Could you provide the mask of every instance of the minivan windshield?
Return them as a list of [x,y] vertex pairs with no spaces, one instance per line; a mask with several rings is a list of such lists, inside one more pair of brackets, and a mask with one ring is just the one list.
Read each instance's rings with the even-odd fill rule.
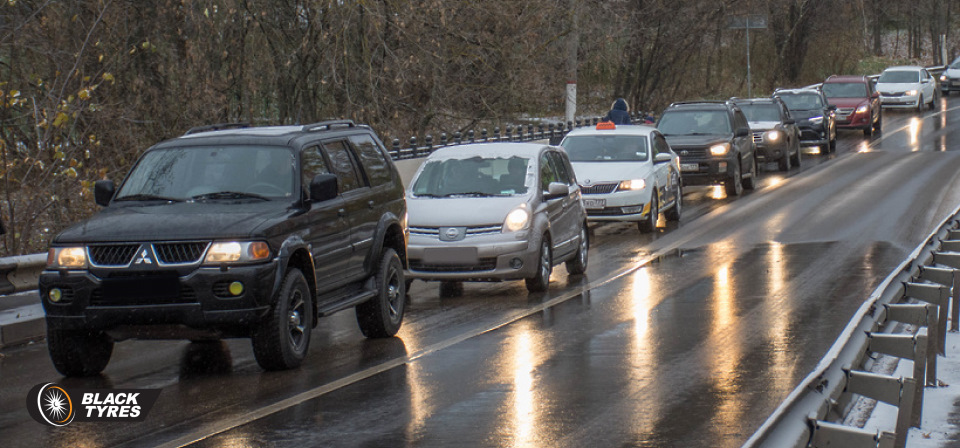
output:
[[732,130],[726,110],[678,110],[665,112],[657,126],[664,135],[704,135],[731,134]]
[[530,186],[534,184],[536,176],[527,158],[517,156],[507,157],[485,157],[475,156],[468,158],[455,158],[428,160],[413,182],[412,195],[419,197],[506,196],[526,194]]
[[233,146],[208,146],[180,147],[152,150],[145,154],[132,170],[115,196],[114,201],[133,201],[159,199],[181,201],[192,200],[241,199],[269,199],[290,198],[294,196],[295,161],[293,152],[289,148],[273,146],[237,145]]
[[775,104],[738,104],[749,122],[772,121],[780,121],[779,107]]
[[822,90],[828,98],[867,98],[867,93],[866,84],[857,82],[844,83],[838,82],[830,82],[822,84]]
[[571,162],[608,162],[641,161],[647,160],[649,155],[646,136],[630,135],[585,135],[568,137],[561,142],[561,146],[565,148]]
[[919,71],[889,70],[891,71],[884,71],[878,79],[878,83],[919,83]]

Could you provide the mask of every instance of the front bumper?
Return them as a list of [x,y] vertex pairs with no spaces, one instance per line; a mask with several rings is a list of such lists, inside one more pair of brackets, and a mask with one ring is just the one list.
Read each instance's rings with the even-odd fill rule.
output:
[[694,186],[701,185],[713,185],[724,182],[731,179],[733,171],[733,166],[735,159],[720,158],[714,159],[699,158],[695,159],[681,158],[680,162],[681,172],[682,184]]
[[849,129],[862,129],[872,125],[872,115],[870,110],[860,113],[854,112],[845,117],[837,116],[836,125],[838,128]]
[[[437,236],[411,234],[407,247],[408,269],[405,277],[411,279],[434,280],[467,280],[490,281],[523,279],[536,275],[539,254],[540,234],[527,230],[517,232],[470,236],[458,241],[447,242],[439,240]],[[535,242],[527,239],[536,238]]]
[[821,124],[816,125],[800,127],[800,146],[820,146],[829,144],[829,136],[826,127]]
[[[39,277],[39,291],[46,314],[47,326],[59,329],[113,330],[120,327],[125,328],[160,326],[179,326],[185,329],[221,331],[231,336],[241,335],[267,311],[273,296],[279,261],[275,259],[270,262],[254,265],[228,267],[225,271],[218,267],[200,267],[184,274],[169,270],[145,271],[133,273],[116,270],[82,270],[44,271]],[[230,295],[228,285],[233,282],[240,282],[245,286],[239,295]],[[60,288],[62,299],[58,302],[51,302],[49,295],[52,288]]]
[[881,95],[881,106],[888,108],[916,108],[920,105],[918,103],[920,99],[919,95],[909,96],[896,96],[894,97]]
[[606,194],[585,194],[582,197],[589,221],[625,221],[632,222],[641,221],[649,217],[651,197],[653,189],[653,185],[647,185],[644,189],[635,191],[618,191]]
[[756,155],[759,163],[777,161],[789,156],[788,150],[785,148],[785,143],[781,142],[776,144],[762,143],[755,143]]
[[949,78],[945,81],[940,82],[941,91],[945,92],[952,91],[960,91],[960,78]]

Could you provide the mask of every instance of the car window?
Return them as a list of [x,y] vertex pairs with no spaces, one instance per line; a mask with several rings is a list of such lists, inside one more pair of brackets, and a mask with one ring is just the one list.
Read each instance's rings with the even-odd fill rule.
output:
[[657,133],[653,135],[653,142],[654,140],[653,147],[655,148],[654,155],[661,153],[669,153],[670,149],[669,145],[661,134]]
[[780,121],[780,112],[778,104],[770,103],[768,104],[742,104],[740,107],[746,117],[747,121],[757,122],[762,121]]
[[340,141],[324,142],[323,146],[330,160],[333,174],[337,174],[340,193],[344,193],[360,187],[361,183],[359,175],[352,157],[345,141],[339,140]]
[[879,78],[878,83],[917,83],[919,79],[919,72],[914,70],[907,71],[903,70],[889,70],[883,72]]
[[806,110],[819,109],[823,107],[823,104],[820,96],[816,94],[785,94],[779,97],[787,105],[788,109],[795,110]]
[[734,121],[736,129],[749,128],[749,126],[746,117],[742,111],[734,111]]
[[379,146],[370,135],[364,134],[360,134],[349,137],[350,141],[356,149],[362,166],[367,177],[372,185],[380,185],[388,183],[392,180],[392,174],[384,155]]
[[859,82],[839,83],[841,82],[832,82],[822,84],[822,90],[827,98],[862,98],[869,96],[866,84]]
[[575,183],[572,175],[565,162],[561,153],[555,151],[551,151],[547,153],[551,159],[555,169],[556,169],[559,181],[571,186]]
[[301,161],[302,170],[301,177],[301,184],[303,188],[307,188],[314,177],[319,174],[329,174],[330,171],[321,151],[318,146],[313,146],[302,150]]
[[561,182],[555,166],[553,164],[547,153],[544,153],[540,158],[539,162],[540,172],[540,181],[541,191],[548,192],[550,183],[555,182]]
[[598,162],[645,161],[648,157],[647,138],[643,136],[625,135],[584,135],[568,137],[561,142],[561,146],[566,150],[570,160],[574,162]]
[[727,134],[732,132],[730,121],[727,110],[675,110],[665,112],[657,126],[660,131],[667,135],[696,135]]
[[532,184],[534,177],[530,171],[528,158],[515,156],[511,157],[492,157],[484,158],[478,156],[464,159],[453,158],[428,160],[413,181],[412,192],[414,196],[431,197],[447,197],[468,195],[483,196],[504,196],[525,194]]

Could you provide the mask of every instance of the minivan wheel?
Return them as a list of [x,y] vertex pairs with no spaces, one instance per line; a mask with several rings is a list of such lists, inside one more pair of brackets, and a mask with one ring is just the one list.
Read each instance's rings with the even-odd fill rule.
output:
[[399,331],[405,309],[406,299],[406,287],[403,275],[403,268],[398,255],[392,248],[386,248],[383,252],[375,278],[375,283],[377,290],[377,296],[368,301],[356,306],[357,320],[362,333],[369,338],[376,338],[391,337]]
[[549,237],[545,234],[542,238],[539,253],[537,271],[533,277],[525,279],[526,287],[530,292],[542,292],[547,290],[549,286],[549,278],[552,271],[552,257]]
[[295,268],[291,268],[285,276],[278,293],[269,312],[252,332],[252,344],[255,358],[260,366],[266,370],[282,370],[296,368],[301,364],[307,353],[314,320],[311,293],[302,272]]
[[99,331],[71,330],[52,329],[48,325],[47,332],[47,344],[50,357],[57,371],[67,377],[95,376],[102,372],[111,358],[114,342],[108,335]]
[[572,259],[568,260],[565,264],[568,274],[573,275],[582,275],[586,270],[588,261],[589,233],[587,223],[585,222],[581,225],[580,236],[580,240],[577,252]]

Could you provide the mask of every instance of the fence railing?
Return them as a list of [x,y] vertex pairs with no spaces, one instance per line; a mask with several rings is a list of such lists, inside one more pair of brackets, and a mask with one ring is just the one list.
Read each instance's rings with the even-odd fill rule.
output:
[[[905,446],[909,427],[920,427],[924,385],[936,385],[937,355],[945,355],[947,309],[952,306],[953,331],[957,331],[958,313],[960,302],[960,232],[957,228],[959,207],[896,269],[889,275],[863,304],[835,343],[817,366],[784,401],[743,447],[791,447],[900,448]],[[895,427],[887,431],[872,431],[839,423],[850,411],[858,396],[870,398],[898,407]],[[862,371],[869,356],[874,353],[913,360],[913,377],[896,377]],[[914,334],[898,332],[898,328],[915,329]]]

